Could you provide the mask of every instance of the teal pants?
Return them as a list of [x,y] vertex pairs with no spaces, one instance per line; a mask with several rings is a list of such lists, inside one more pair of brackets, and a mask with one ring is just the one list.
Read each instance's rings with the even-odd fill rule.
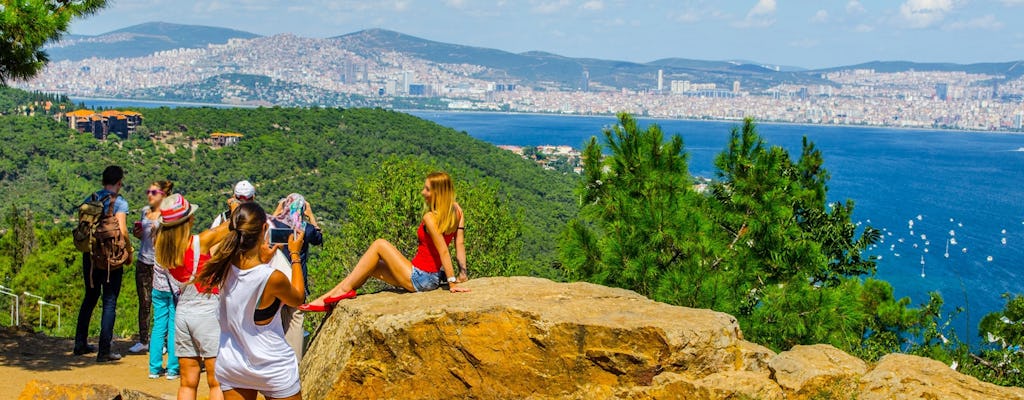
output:
[[175,341],[175,307],[171,293],[152,289],[153,319],[150,341],[149,356],[149,374],[159,374],[163,368],[163,351],[166,345],[167,364],[166,369],[167,375],[179,375],[180,370],[178,359],[175,355],[174,345]]

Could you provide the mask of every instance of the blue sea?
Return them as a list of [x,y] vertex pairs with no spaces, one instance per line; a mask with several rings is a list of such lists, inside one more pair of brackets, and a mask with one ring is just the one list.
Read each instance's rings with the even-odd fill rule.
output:
[[[826,168],[830,171],[829,201],[855,201],[855,221],[883,230],[883,241],[869,252],[880,256],[877,276],[892,283],[897,296],[909,296],[915,305],[927,302],[929,291],[941,292],[949,312],[959,306],[965,310],[952,321],[959,338],[978,346],[977,322],[987,313],[1003,308],[1002,293],[1024,293],[1022,277],[1024,257],[1024,135],[996,133],[778,124],[760,124],[757,129],[768,144],[782,146],[798,158],[802,137],[807,136],[823,153]],[[613,117],[600,117],[458,112],[415,112],[411,114],[466,132],[472,136],[499,145],[567,145],[579,148],[591,135],[603,140],[602,128],[617,122]],[[713,158],[724,149],[731,129],[739,125],[735,122],[640,119],[641,125],[658,124],[666,134],[680,134],[690,155],[690,172],[696,176],[715,177]]]
[[[959,337],[975,346],[981,343],[976,324],[987,313],[1003,308],[1003,293],[1024,294],[1024,149],[1024,135],[1000,133],[780,124],[759,124],[758,130],[768,144],[786,147],[794,157],[799,155],[802,137],[807,136],[822,152],[830,174],[829,201],[855,201],[855,221],[883,230],[883,241],[869,252],[879,256],[877,277],[891,282],[898,297],[908,296],[916,306],[927,301],[929,291],[939,291],[946,303],[946,312],[960,306],[965,310],[952,321]],[[529,114],[410,111],[414,115],[465,132],[474,137],[498,145],[567,145],[580,148],[591,135],[603,140],[602,129],[617,122],[614,117],[566,116]],[[714,178],[713,158],[724,149],[731,129],[739,122],[640,119],[641,125],[658,124],[666,134],[681,134],[690,157],[690,173]],[[75,99],[93,107],[132,107],[191,106],[186,104],[113,100]]]

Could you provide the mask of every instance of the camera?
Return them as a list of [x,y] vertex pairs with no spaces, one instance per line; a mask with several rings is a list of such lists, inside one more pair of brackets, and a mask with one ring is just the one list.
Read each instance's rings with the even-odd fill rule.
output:
[[287,244],[290,237],[294,232],[294,230],[290,228],[269,228],[269,234],[270,238],[269,239],[270,244]]

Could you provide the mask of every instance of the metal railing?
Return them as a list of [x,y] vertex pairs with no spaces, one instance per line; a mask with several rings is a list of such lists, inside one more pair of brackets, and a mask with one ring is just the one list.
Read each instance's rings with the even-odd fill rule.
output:
[[0,285],[0,295],[13,297],[14,301],[12,304],[10,313],[11,317],[12,326],[16,326],[20,324],[20,300],[19,296],[14,293],[13,290],[4,286]]
[[[7,296],[14,298],[10,310],[10,318],[12,326],[16,326],[20,325],[20,318],[21,308],[20,295],[16,294],[13,289],[0,285],[0,297]],[[36,302],[39,308],[39,314],[38,327],[42,330],[43,322],[43,309],[46,305],[57,309],[57,323],[56,328],[59,329],[61,325],[61,317],[62,311],[60,305],[48,302],[41,296],[33,294],[27,291],[23,291],[21,295],[38,299]]]

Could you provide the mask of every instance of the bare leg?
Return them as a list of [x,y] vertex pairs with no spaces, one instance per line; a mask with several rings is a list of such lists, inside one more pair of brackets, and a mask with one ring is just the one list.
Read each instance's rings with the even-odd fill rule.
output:
[[200,358],[188,357],[179,357],[180,373],[180,381],[177,398],[179,400],[195,400],[197,397],[197,391],[200,375]]
[[[233,389],[224,392],[224,396],[225,400],[257,400],[258,391],[251,389]],[[301,400],[301,392],[285,398],[267,398],[271,400]]]
[[206,369],[208,386],[210,391],[209,396],[209,400],[223,400],[224,397],[219,384],[215,376],[215,364],[216,358],[206,358],[204,361]]
[[224,400],[256,400],[258,392],[252,389],[233,389],[224,392]]
[[337,296],[358,288],[370,277],[376,277],[392,285],[402,287],[410,291],[416,291],[411,281],[412,266],[410,261],[406,258],[391,244],[383,239],[376,239],[364,254],[350,273],[337,286],[309,303],[316,305],[322,305],[325,298],[329,296]]
[[295,394],[295,395],[287,397],[288,398],[274,399],[275,400],[300,400],[302,399],[301,392],[300,390],[300,393]]

